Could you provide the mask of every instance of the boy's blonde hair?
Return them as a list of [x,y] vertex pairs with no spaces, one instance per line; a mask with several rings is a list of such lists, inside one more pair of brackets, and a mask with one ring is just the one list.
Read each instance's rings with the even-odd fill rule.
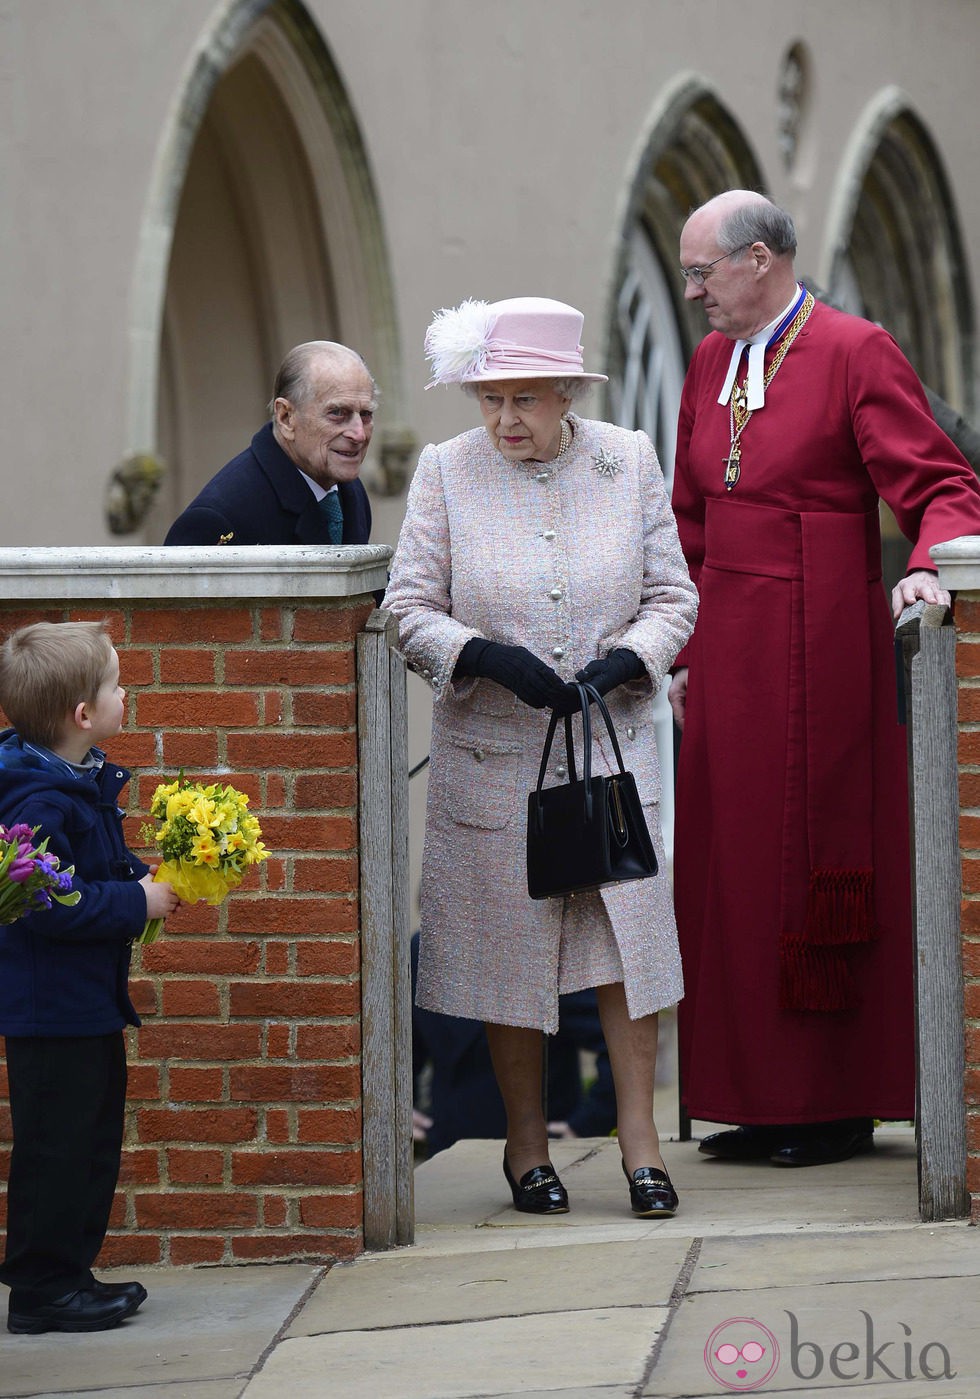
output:
[[0,648],[0,705],[19,735],[29,742],[50,748],[60,738],[73,711],[80,702],[94,702],[110,668],[113,645],[104,622],[39,622],[13,631]]

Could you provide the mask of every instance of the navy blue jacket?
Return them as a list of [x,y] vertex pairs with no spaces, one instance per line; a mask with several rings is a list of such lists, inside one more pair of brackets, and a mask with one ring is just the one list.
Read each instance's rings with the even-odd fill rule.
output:
[[[305,479],[275,439],[271,420],[253,436],[251,445],[221,469],[173,523],[164,541],[166,545],[183,545],[330,544],[327,521]],[[371,512],[367,494],[360,480],[338,485],[344,519],[342,544],[365,544],[370,540]]]
[[0,1035],[53,1037],[103,1035],[140,1022],[127,991],[132,940],[141,934],[147,918],[145,893],[136,881],[149,871],[126,847],[117,799],[131,774],[108,759],[94,776],[75,776],[32,753],[12,729],[0,733],[0,824],[40,826],[36,840],[49,837],[48,850],[58,856],[63,868],[74,864],[73,886],[81,891],[81,901],[69,908],[57,904],[0,928]]

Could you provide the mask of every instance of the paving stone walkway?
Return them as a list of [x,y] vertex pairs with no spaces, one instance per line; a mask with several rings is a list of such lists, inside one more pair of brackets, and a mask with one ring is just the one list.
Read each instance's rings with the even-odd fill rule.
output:
[[664,1147],[682,1207],[672,1221],[638,1221],[630,1215],[615,1141],[555,1142],[554,1158],[571,1196],[570,1214],[534,1222],[510,1209],[500,1166],[500,1142],[464,1142],[419,1167],[416,1176],[417,1243],[410,1249],[370,1255],[330,1270],[288,1265],[144,1272],[150,1298],[138,1316],[114,1331],[88,1336],[1,1337],[0,1399],[94,1395],[109,1399],[573,1399],[713,1396],[741,1392],[822,1397],[844,1391],[879,1399],[975,1399],[980,1392],[980,1232],[961,1221],[927,1226],[917,1220],[914,1141],[909,1128],[884,1128],[874,1154],[832,1166],[802,1170],[720,1163],[698,1156],[695,1142]]

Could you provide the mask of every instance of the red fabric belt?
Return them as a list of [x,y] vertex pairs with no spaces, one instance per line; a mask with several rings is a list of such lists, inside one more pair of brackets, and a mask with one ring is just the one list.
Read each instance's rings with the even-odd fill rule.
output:
[[866,582],[874,582],[881,578],[881,547],[877,509],[863,513],[794,512],[726,499],[706,501],[705,536],[705,565],[730,571],[783,578],[803,577],[804,571],[804,539],[809,530],[819,539],[836,540],[834,552],[849,558],[848,580],[853,583],[856,569],[863,557]]

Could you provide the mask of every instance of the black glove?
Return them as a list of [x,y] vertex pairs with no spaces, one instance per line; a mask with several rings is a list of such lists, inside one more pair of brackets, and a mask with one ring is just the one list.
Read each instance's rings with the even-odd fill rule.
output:
[[532,708],[549,708],[561,706],[559,713],[571,712],[571,705],[577,706],[576,692],[553,669],[524,647],[503,644],[472,637],[462,648],[454,670],[454,677],[479,676],[490,679],[503,686]]
[[639,657],[632,651],[626,648],[618,648],[611,651],[606,657],[593,660],[581,670],[576,673],[576,680],[591,685],[600,695],[604,696],[618,686],[626,682],[643,678],[647,671]]

